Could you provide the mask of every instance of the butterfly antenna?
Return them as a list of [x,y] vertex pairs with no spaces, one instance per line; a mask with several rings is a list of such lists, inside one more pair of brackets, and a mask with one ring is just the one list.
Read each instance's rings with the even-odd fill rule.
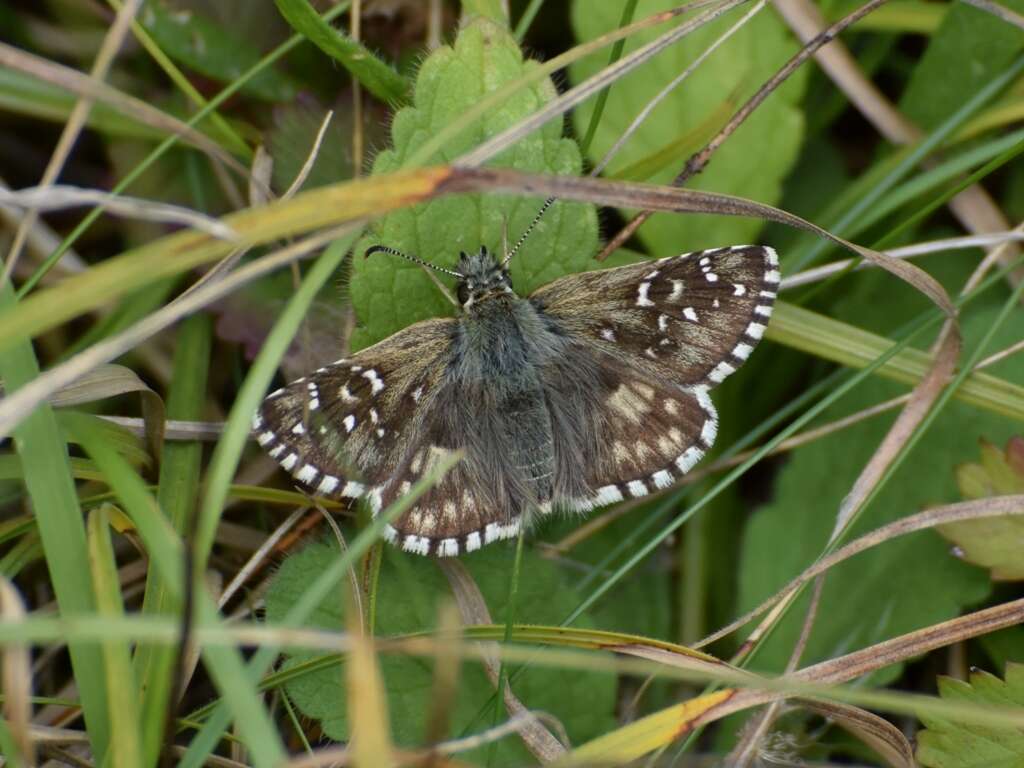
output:
[[544,214],[551,206],[555,201],[555,197],[549,197],[544,202],[533,220],[516,242],[511,251],[508,252],[502,263],[502,267],[507,267],[511,260],[521,248],[529,236],[536,227]]
[[387,246],[375,245],[367,249],[363,257],[366,258],[376,253],[380,252],[395,256],[397,256],[437,272],[441,272],[455,277],[461,279],[465,277],[462,274],[454,270],[447,269],[430,263],[416,257]]

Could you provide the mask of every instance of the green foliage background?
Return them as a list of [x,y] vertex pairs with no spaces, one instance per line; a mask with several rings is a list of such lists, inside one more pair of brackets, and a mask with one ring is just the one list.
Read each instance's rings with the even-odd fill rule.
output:
[[[453,308],[417,265],[364,250],[379,242],[447,268],[482,244],[495,253],[526,229],[542,201],[531,196],[453,195],[390,213],[336,244],[312,267],[265,276],[118,359],[166,400],[169,419],[224,422],[221,443],[211,452],[195,441],[167,440],[158,457],[140,437],[91,417],[140,412],[125,395],[58,411],[41,405],[0,452],[0,571],[37,611],[55,597],[62,616],[177,622],[182,540],[198,550],[199,568],[230,578],[288,509],[307,503],[281,473],[268,475],[256,446],[243,447],[249,412],[279,363],[287,379]],[[674,5],[668,0],[548,0],[521,41],[497,0],[449,2],[442,44],[427,52],[417,2],[383,23],[371,15],[360,43],[304,0],[253,5],[241,0],[145,0],[134,42],[119,54],[110,84],[184,121],[223,86],[241,85],[199,128],[239,163],[250,164],[261,145],[273,160],[268,185],[281,195],[302,168],[327,108],[336,112],[304,189],[345,183],[364,165],[377,178],[406,168],[425,143],[493,92],[537,71],[540,61],[617,29],[628,6],[634,21]],[[820,69],[806,64],[745,123],[689,186],[774,204],[865,244],[902,245],[963,232],[944,204],[919,220],[914,217],[990,160],[979,181],[1012,224],[1024,217],[1024,115],[1020,71],[991,100],[963,114],[977,94],[1022,60],[1024,34],[967,3],[891,2],[843,36],[860,67],[925,135],[958,125],[927,159],[897,171],[909,151],[881,140]],[[574,516],[547,521],[529,540],[517,572],[512,546],[495,545],[463,558],[498,625],[506,622],[510,581],[518,578],[518,623],[613,631],[678,643],[691,642],[759,603],[816,559],[827,545],[837,509],[894,419],[888,413],[790,451],[720,488],[716,476],[639,504],[565,553],[551,548],[583,523]],[[1019,583],[996,583],[931,530],[886,544],[830,570],[802,664],[820,661],[1022,595]],[[345,740],[351,738],[344,661],[308,651],[285,651],[274,685],[298,714],[267,713],[255,687],[278,654],[266,645],[250,660],[235,647],[215,648],[183,696],[182,765],[201,765],[234,717],[253,764],[270,764],[299,738]],[[839,255],[822,240],[747,218],[657,215],[605,263],[594,261],[602,240],[629,214],[558,201],[511,265],[521,295],[562,275],[719,245],[765,241],[780,250],[785,276]],[[603,175],[667,185],[683,165],[800,45],[770,6],[728,41],[654,111]],[[37,696],[52,696],[74,681],[97,764],[155,764],[163,734],[174,649],[110,631],[102,645],[74,628],[48,640],[68,643],[71,662],[40,675]],[[138,172],[129,193],[222,216],[246,203],[205,154],[179,145],[151,159],[166,131],[98,102],[62,179],[103,188]],[[490,165],[578,177],[595,165],[654,96],[739,18],[736,12],[693,34],[611,86],[601,111],[593,98],[504,151]],[[1000,445],[1023,430],[1019,421],[952,400],[858,519],[851,536],[959,497],[956,467],[977,458],[979,439]],[[511,688],[526,706],[556,716],[576,746],[695,694],[691,685],[537,666],[513,675]],[[788,406],[826,381],[825,398],[838,388],[834,364],[770,339],[714,396],[721,414],[718,455],[761,443],[817,399]],[[0,340],[0,370],[7,392],[165,307],[194,276],[151,279],[103,309],[25,340]],[[882,670],[857,684],[939,694],[948,701],[1023,703],[1024,629],[1016,625],[963,645],[961,657],[982,670],[963,683],[936,677],[959,662],[940,654]],[[14,187],[34,185],[74,102],[73,95],[16,67],[0,67],[0,176]],[[387,548],[358,573],[372,587],[376,637],[431,632],[452,592],[437,564]],[[922,296],[888,275],[864,270],[785,299],[893,341],[934,310]],[[22,51],[87,71],[109,22],[73,0],[49,0],[36,8],[0,2],[0,37]],[[608,65],[605,48],[520,91],[448,142],[428,163],[449,164]],[[1020,736],[927,714],[921,717],[920,764],[937,768],[1024,760]],[[380,658],[392,733],[399,747],[421,747],[432,702],[433,663],[387,653]],[[282,557],[265,594],[265,623],[285,624],[316,582],[346,557],[334,540],[317,533]],[[965,359],[1009,307],[985,355],[1019,342],[1024,314],[1005,281],[995,280],[962,308]],[[89,270],[169,234],[163,223],[106,219],[68,240]],[[495,722],[494,689],[477,663],[464,663],[447,737],[477,733]],[[798,713],[776,726],[809,747],[803,757],[878,763],[877,754]],[[805,594],[756,650],[750,667],[771,673],[784,669],[800,632],[808,599]],[[808,426],[824,424],[908,391],[907,387],[871,375]],[[35,255],[0,296],[0,328],[38,294],[74,298],[67,282],[41,288],[29,277],[42,261]],[[918,261],[955,296],[980,258],[980,250],[959,250]],[[533,759],[518,738],[462,755],[471,764],[522,765]],[[345,628],[345,580],[313,608],[309,626],[334,630]],[[725,751],[734,745],[747,717],[736,716],[676,752]],[[117,580],[117,567],[137,563],[142,550],[151,562],[141,600]],[[695,503],[704,507],[676,533],[642,559],[635,554]],[[985,371],[1013,385],[1024,385],[1024,358],[1018,353]],[[364,510],[341,519],[349,543],[366,525]],[[661,25],[627,38],[626,55],[665,31]],[[861,4],[853,0],[820,3],[831,21]],[[80,222],[63,214],[45,219],[62,237]],[[14,743],[6,720],[0,722],[0,751],[11,755]],[[711,648],[722,659],[737,650],[735,636]],[[118,719],[116,702],[137,701],[139,713]],[[357,164],[351,138],[359,130],[367,153]],[[351,108],[355,81],[363,88],[362,115]],[[201,600],[199,626],[217,615]],[[512,3],[514,21],[535,4]],[[1024,0],[1000,0],[1023,15]],[[245,255],[249,265],[272,247]],[[593,142],[579,148],[594,121]]]

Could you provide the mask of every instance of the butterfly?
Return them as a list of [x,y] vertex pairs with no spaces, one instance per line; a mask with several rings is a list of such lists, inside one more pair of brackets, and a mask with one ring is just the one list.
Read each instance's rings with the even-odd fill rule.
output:
[[[323,497],[367,498],[375,515],[407,493],[416,481],[452,452],[461,451],[464,457],[410,508],[385,528],[385,538],[408,552],[451,557],[518,534],[521,528],[558,509],[583,512],[671,486],[706,454],[717,436],[717,413],[708,392],[744,363],[765,332],[780,280],[776,252],[765,246],[732,246],[559,278],[523,298],[514,292],[507,267],[514,250],[499,261],[483,247],[475,254],[461,253],[456,271],[434,268],[456,277],[460,316],[422,321],[269,394],[253,421],[257,443],[302,485]],[[366,253],[381,251],[420,261],[390,248],[375,246]]]

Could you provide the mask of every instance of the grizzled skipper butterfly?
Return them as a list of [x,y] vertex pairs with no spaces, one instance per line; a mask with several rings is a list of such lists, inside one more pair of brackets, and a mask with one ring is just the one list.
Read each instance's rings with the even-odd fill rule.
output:
[[[517,534],[521,527],[556,509],[584,511],[668,487],[702,458],[716,438],[717,414],[708,392],[744,363],[766,330],[780,278],[776,253],[766,246],[735,246],[679,255],[652,262],[562,277],[523,298],[514,293],[507,267],[527,235],[499,262],[483,247],[474,255],[462,254],[456,271],[430,267],[456,277],[460,316],[419,322],[370,347],[316,371],[267,396],[254,420],[255,439],[287,472],[318,495],[369,499],[374,515],[403,495],[432,464],[457,449],[465,458],[386,530],[388,540],[409,552],[450,557]],[[420,260],[378,245],[366,253],[382,252]]]

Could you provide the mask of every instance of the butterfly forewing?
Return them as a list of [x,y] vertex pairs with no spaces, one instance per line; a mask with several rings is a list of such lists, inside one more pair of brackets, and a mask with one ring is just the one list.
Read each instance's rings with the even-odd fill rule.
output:
[[292,476],[319,495],[358,497],[380,485],[394,473],[421,424],[421,414],[436,393],[455,320],[441,319],[419,323],[373,346],[304,377],[271,394],[264,401],[253,425],[258,443]]
[[635,265],[565,277],[537,290],[530,299],[547,314],[556,318],[570,331],[589,338],[597,348],[684,387],[715,386],[744,362],[766,330],[779,282],[778,261],[773,249],[759,246],[736,246],[687,254]]

